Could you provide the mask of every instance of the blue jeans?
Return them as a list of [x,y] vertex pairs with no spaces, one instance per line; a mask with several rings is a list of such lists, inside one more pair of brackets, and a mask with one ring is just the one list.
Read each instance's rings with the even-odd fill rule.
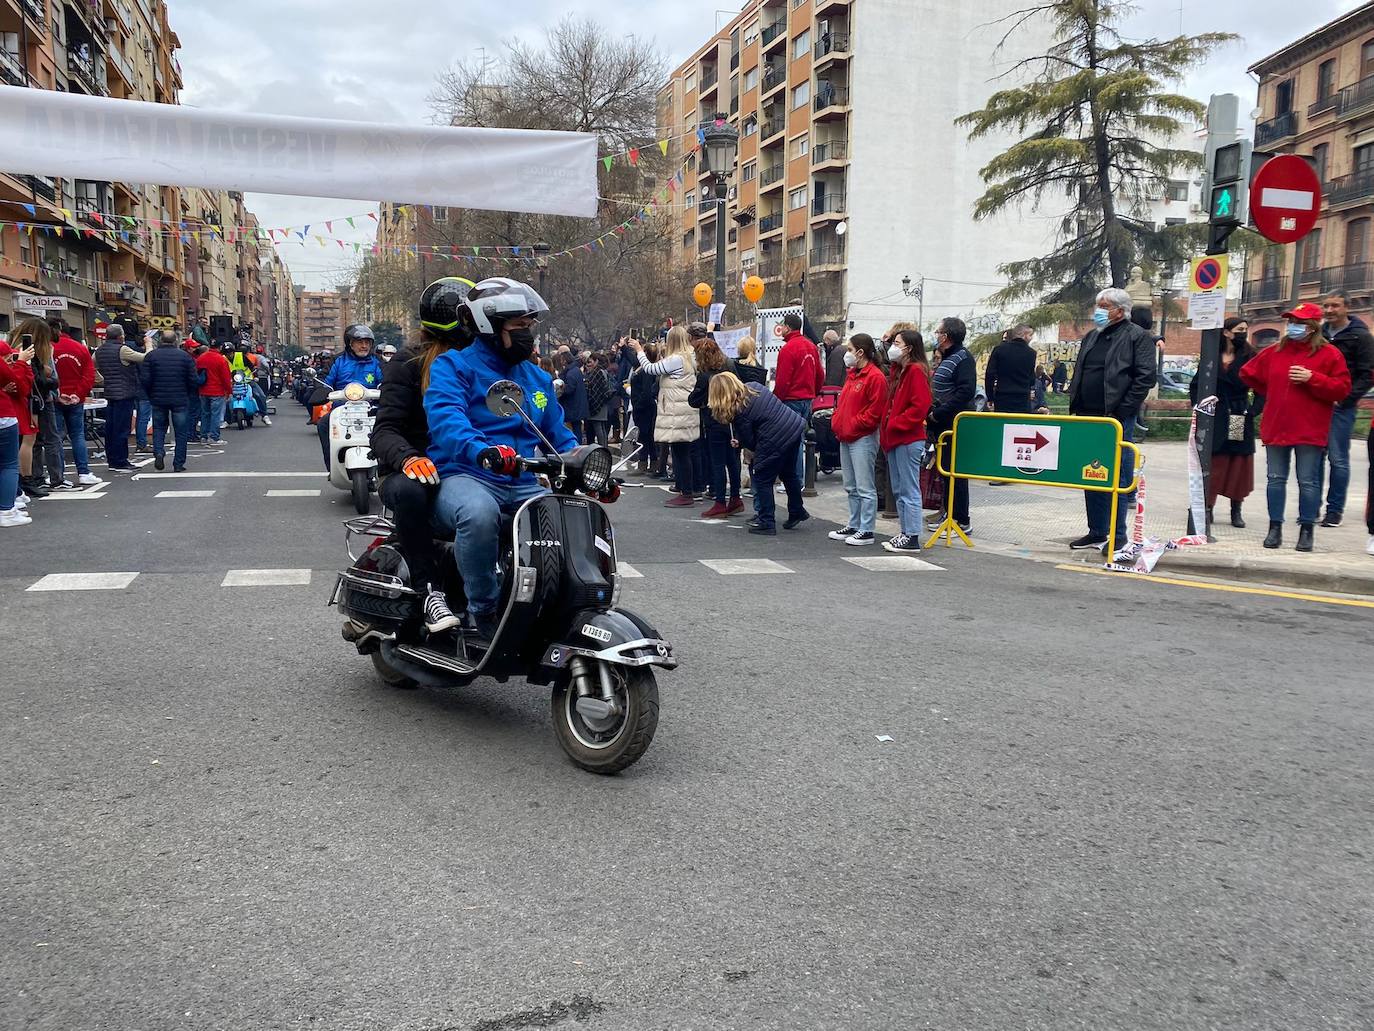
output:
[[148,446],[152,415],[152,405],[150,400],[145,398],[137,400],[135,435],[137,446],[141,448]]
[[908,536],[919,538],[922,532],[922,498],[920,488],[920,475],[927,443],[923,440],[899,446],[886,452],[889,471],[898,512],[901,533]]
[[267,398],[263,387],[255,380],[250,384],[253,397],[258,410],[256,414],[266,422],[268,415]]
[[857,530],[873,533],[876,525],[877,498],[875,466],[878,449],[878,432],[874,432],[851,443],[840,442],[840,454],[843,483],[848,499],[849,518],[848,525]]
[[1334,409],[1329,431],[1327,454],[1331,470],[1326,502],[1328,513],[1342,514],[1346,505],[1350,476],[1350,457],[1351,443],[1358,406]]
[[444,531],[454,532],[454,553],[472,615],[488,616],[495,612],[500,596],[500,586],[497,567],[501,548],[499,533],[502,512],[512,513],[527,500],[549,492],[534,480],[504,484],[491,483],[468,475],[457,475],[443,479],[435,505],[435,521]]
[[226,398],[201,395],[200,400],[200,409],[201,433],[203,438],[218,443],[221,439],[221,424],[223,420]]
[[753,472],[754,501],[760,528],[774,528],[776,523],[776,503],[774,493],[774,485],[780,477],[787,493],[789,521],[805,514],[802,492],[802,482],[796,475],[795,465],[788,460],[780,464],[775,462],[765,467],[756,466]]
[[16,500],[19,490],[19,467],[18,463],[20,440],[18,425],[0,427],[0,511],[9,511],[15,508]]
[[135,412],[137,403],[135,399],[109,400],[105,414],[106,450],[107,462],[110,468],[119,468],[129,465],[129,452],[128,445],[130,424]]
[[90,474],[89,460],[85,434],[85,412],[83,404],[69,405],[54,401],[54,407],[59,437],[58,443],[59,467],[62,477],[65,478],[65,460],[62,454],[61,437],[64,433],[70,439],[74,459],[79,475]]
[[1293,457],[1296,453],[1296,473],[1299,489],[1298,522],[1312,524],[1318,520],[1321,501],[1321,484],[1325,449],[1317,445],[1266,446],[1267,481],[1266,494],[1270,522],[1283,522],[1286,504],[1286,488]]
[[[786,400],[782,402],[790,409],[803,417],[809,430],[811,423],[811,418],[814,401],[810,400]],[[804,433],[798,448],[796,464],[796,476],[799,482],[804,482],[805,476],[805,452],[806,438]]]
[[[1088,491],[1084,495],[1089,533],[1096,539],[1107,540],[1109,535],[1112,495],[1106,492]],[[1126,541],[1127,515],[1132,506],[1135,494],[1120,495],[1117,507],[1115,534],[1115,546],[1120,549]],[[1131,481],[1133,475],[1134,451],[1122,448],[1118,486]],[[1136,414],[1130,414],[1122,423],[1122,440],[1127,441],[1133,440],[1136,424]]]
[[153,440],[152,445],[155,456],[160,457],[165,454],[165,439],[170,421],[174,434],[174,451],[173,464],[174,468],[181,468],[185,466],[187,454],[189,409],[185,406],[174,408],[157,405],[153,406]]

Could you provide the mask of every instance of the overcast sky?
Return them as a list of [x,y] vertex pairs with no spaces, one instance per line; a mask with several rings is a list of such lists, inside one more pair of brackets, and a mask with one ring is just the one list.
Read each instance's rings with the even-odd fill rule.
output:
[[[183,44],[184,103],[203,107],[293,115],[424,124],[431,118],[426,99],[436,75],[453,61],[499,55],[513,32],[533,42],[564,13],[589,13],[617,31],[632,32],[662,48],[675,66],[731,16],[715,11],[721,0],[650,5],[640,0],[599,0],[595,3],[510,0],[494,7],[444,0],[244,0],[169,0],[170,19]],[[1132,35],[1158,37],[1215,30],[1240,32],[1245,40],[1224,50],[1184,86],[1187,93],[1203,101],[1213,92],[1234,92],[1252,102],[1256,87],[1245,71],[1249,64],[1360,3],[1350,0],[1141,0],[1127,27]],[[297,226],[375,209],[375,203],[248,194],[247,201],[266,227]],[[326,250],[313,243],[278,245],[296,280],[314,289],[329,285],[348,263],[335,244]],[[373,226],[369,219],[350,235],[347,225],[335,225],[335,235],[371,243]]]

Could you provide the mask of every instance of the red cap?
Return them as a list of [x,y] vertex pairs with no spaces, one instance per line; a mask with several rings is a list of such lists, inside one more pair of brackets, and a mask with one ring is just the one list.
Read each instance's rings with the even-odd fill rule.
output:
[[1323,309],[1318,305],[1312,302],[1303,302],[1292,309],[1283,313],[1281,318],[1290,318],[1301,321],[1320,320],[1324,317]]

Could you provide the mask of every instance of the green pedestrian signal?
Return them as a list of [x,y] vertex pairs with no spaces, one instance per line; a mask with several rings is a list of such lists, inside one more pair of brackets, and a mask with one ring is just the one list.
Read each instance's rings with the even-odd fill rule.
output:
[[1217,223],[1236,223],[1238,218],[1238,212],[1240,200],[1237,183],[1230,183],[1216,186],[1212,190],[1210,200],[1210,219]]
[[1223,188],[1219,193],[1217,197],[1214,213],[1217,217],[1230,217],[1232,205],[1232,196],[1229,188]]

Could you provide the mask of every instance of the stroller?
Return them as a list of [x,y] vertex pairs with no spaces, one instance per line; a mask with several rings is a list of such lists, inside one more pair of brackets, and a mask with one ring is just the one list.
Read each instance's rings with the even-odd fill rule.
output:
[[812,432],[814,438],[818,472],[828,475],[834,473],[840,466],[840,446],[831,426],[831,421],[840,391],[839,387],[825,386],[814,403],[812,413]]

